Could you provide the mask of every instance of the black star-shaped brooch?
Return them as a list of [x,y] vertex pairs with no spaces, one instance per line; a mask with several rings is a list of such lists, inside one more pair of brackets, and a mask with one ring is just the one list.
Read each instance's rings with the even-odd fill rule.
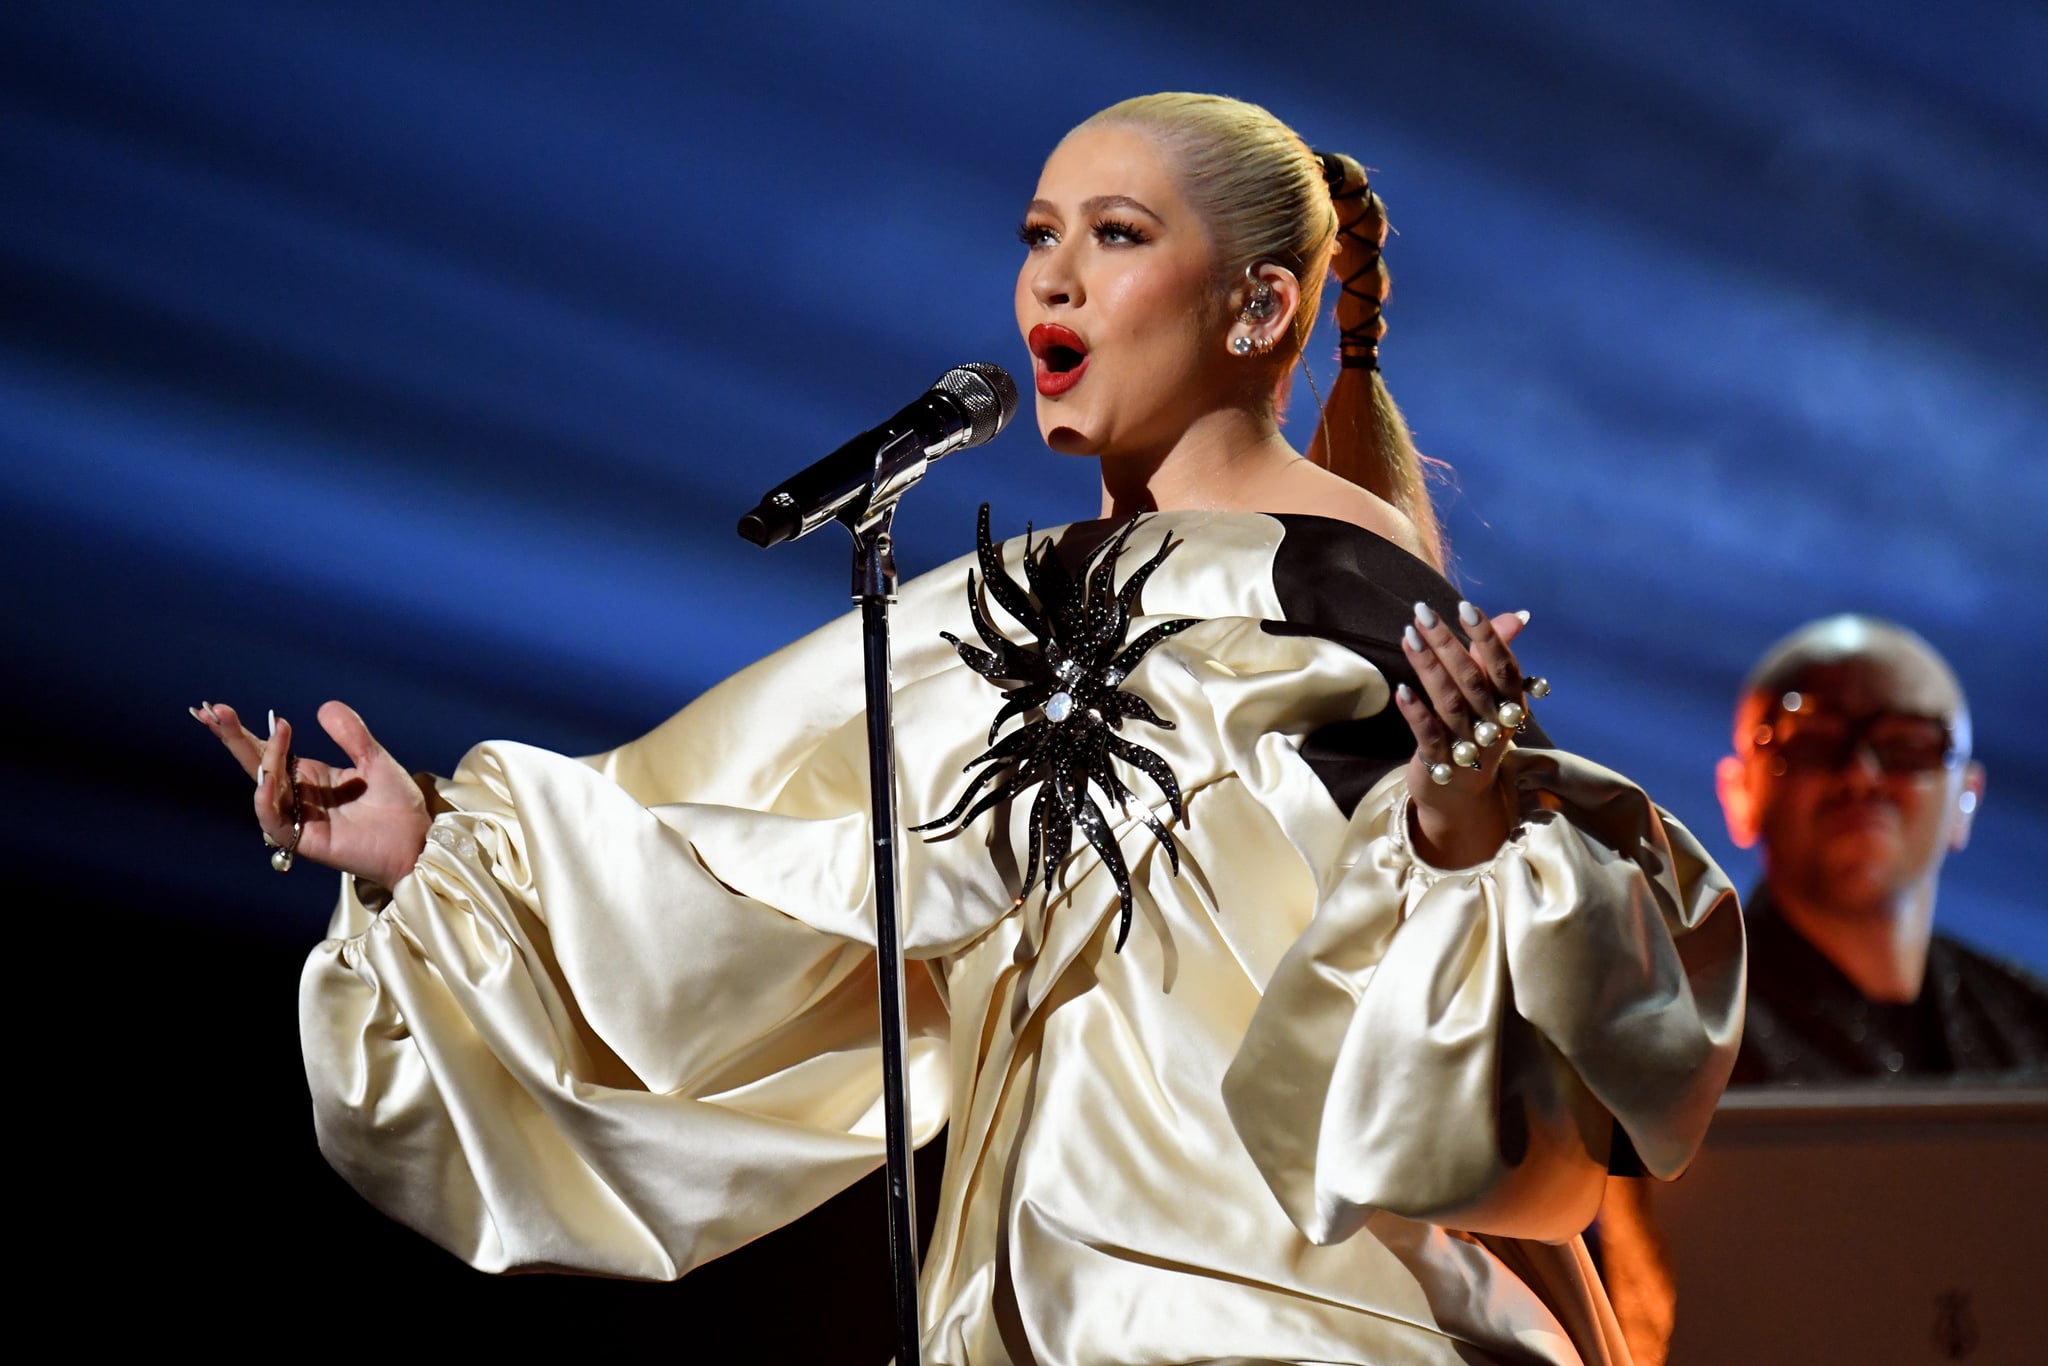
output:
[[[1117,589],[1115,564],[1141,519],[1128,520],[1083,566],[1079,579],[1068,573],[1049,540],[1033,544],[1028,528],[1023,564],[1029,592],[1008,576],[989,537],[989,505],[981,505],[977,534],[978,560],[989,595],[1036,638],[1033,646],[1013,642],[994,629],[971,569],[968,595],[971,618],[986,650],[941,633],[971,669],[1003,688],[1004,700],[988,733],[990,748],[962,768],[984,766],[949,813],[912,829],[921,832],[952,825],[954,835],[984,812],[1040,783],[1031,808],[1029,846],[1022,896],[1028,896],[1043,866],[1043,888],[1051,896],[1077,825],[1108,867],[1119,891],[1121,914],[1116,946],[1120,951],[1132,923],[1132,896],[1128,870],[1104,815],[1087,790],[1090,782],[1128,814],[1134,793],[1118,778],[1110,758],[1119,757],[1146,774],[1164,795],[1176,822],[1185,819],[1178,782],[1162,756],[1117,734],[1127,718],[1173,729],[1144,699],[1120,687],[1142,658],[1165,639],[1198,622],[1193,617],[1162,622],[1126,644],[1132,606],[1144,584],[1172,548],[1172,536]],[[1169,829],[1140,805],[1138,813],[1179,872],[1178,850]],[[998,742],[1005,721],[1030,716],[1023,726]]]

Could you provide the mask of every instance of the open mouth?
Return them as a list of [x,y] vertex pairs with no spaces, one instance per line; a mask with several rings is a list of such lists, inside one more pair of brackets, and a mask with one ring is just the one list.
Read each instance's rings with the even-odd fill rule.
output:
[[1035,361],[1036,387],[1041,394],[1049,397],[1064,393],[1080,380],[1089,360],[1087,344],[1071,329],[1055,324],[1039,324],[1029,331],[1027,342]]

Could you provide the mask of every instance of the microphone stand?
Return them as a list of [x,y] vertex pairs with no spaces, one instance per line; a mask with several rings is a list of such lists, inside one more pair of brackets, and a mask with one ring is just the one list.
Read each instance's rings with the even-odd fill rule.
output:
[[874,841],[874,966],[883,1017],[883,1130],[889,1186],[889,1271],[895,1282],[898,1366],[918,1366],[918,1179],[909,1162],[909,1085],[903,1054],[903,948],[897,900],[897,808],[895,804],[895,733],[889,684],[889,607],[897,589],[895,542],[891,537],[899,488],[876,516],[845,522],[854,539],[854,602],[860,603],[860,650],[868,694],[868,808]]
[[888,1236],[898,1340],[896,1366],[920,1366],[919,1257],[905,1054],[905,966],[899,938],[897,820],[888,606],[895,600],[897,577],[891,532],[896,498],[891,496],[877,518],[846,523],[853,537],[853,593],[862,615],[876,915],[876,944],[884,1084]]
[[[970,364],[949,370],[919,402],[771,492],[738,525],[740,536],[764,547],[805,534],[831,519],[846,527],[853,539],[852,594],[861,611],[868,744],[879,1010],[882,1048],[888,1234],[898,1346],[894,1366],[920,1366],[919,1262],[906,1059],[905,966],[900,937],[898,827],[888,612],[898,585],[892,538],[893,519],[900,499],[923,478],[932,461],[952,450],[988,441],[1007,423],[1017,404],[1014,382],[998,365]],[[858,474],[847,484],[843,458],[867,441],[877,442],[863,487]],[[939,433],[927,432],[920,415],[928,403],[947,403]]]
[[852,596],[861,606],[874,867],[873,876],[885,1115],[888,1235],[898,1347],[895,1366],[920,1366],[919,1265],[905,1051],[905,965],[900,941],[898,827],[893,739],[891,669],[888,614],[898,583],[891,532],[898,502],[952,444],[927,447],[913,424],[907,424],[877,448],[866,488],[837,507],[801,504],[787,489],[775,491],[739,524],[740,535],[766,547],[834,520],[846,527],[853,539]]

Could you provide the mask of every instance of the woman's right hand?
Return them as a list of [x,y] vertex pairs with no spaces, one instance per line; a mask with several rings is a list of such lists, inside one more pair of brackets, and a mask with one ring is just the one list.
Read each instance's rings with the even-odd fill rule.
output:
[[[410,774],[373,738],[357,712],[339,701],[329,701],[319,709],[318,721],[352,763],[343,769],[303,757],[297,758],[296,798],[303,829],[295,853],[389,889],[412,870],[422,850],[431,819],[425,795]],[[264,833],[282,847],[291,844],[293,784],[285,770],[291,751],[292,726],[274,713],[267,741],[243,725],[231,707],[205,702],[191,713],[213,732],[256,783],[253,807]]]

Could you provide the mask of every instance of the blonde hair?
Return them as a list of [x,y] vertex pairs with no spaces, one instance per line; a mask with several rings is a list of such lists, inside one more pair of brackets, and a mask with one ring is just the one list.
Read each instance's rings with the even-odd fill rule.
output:
[[[1245,268],[1268,262],[1293,272],[1301,297],[1287,337],[1275,352],[1283,367],[1303,357],[1320,309],[1324,283],[1339,248],[1339,213],[1333,193],[1364,212],[1345,226],[1344,240],[1357,245],[1345,252],[1347,307],[1368,307],[1365,323],[1347,326],[1347,352],[1357,352],[1359,337],[1368,335],[1373,368],[1347,364],[1333,384],[1308,454],[1311,459],[1388,502],[1409,518],[1431,563],[1443,567],[1440,531],[1425,481],[1423,458],[1376,367],[1377,341],[1386,331],[1381,312],[1390,280],[1378,253],[1387,231],[1384,203],[1370,189],[1359,163],[1339,155],[1318,156],[1298,134],[1261,106],[1226,97],[1170,91],[1128,99],[1094,114],[1080,127],[1119,126],[1137,128],[1154,138],[1169,156],[1181,192],[1207,225],[1218,255],[1221,287],[1231,284]],[[1353,262],[1353,250],[1368,260]]]

